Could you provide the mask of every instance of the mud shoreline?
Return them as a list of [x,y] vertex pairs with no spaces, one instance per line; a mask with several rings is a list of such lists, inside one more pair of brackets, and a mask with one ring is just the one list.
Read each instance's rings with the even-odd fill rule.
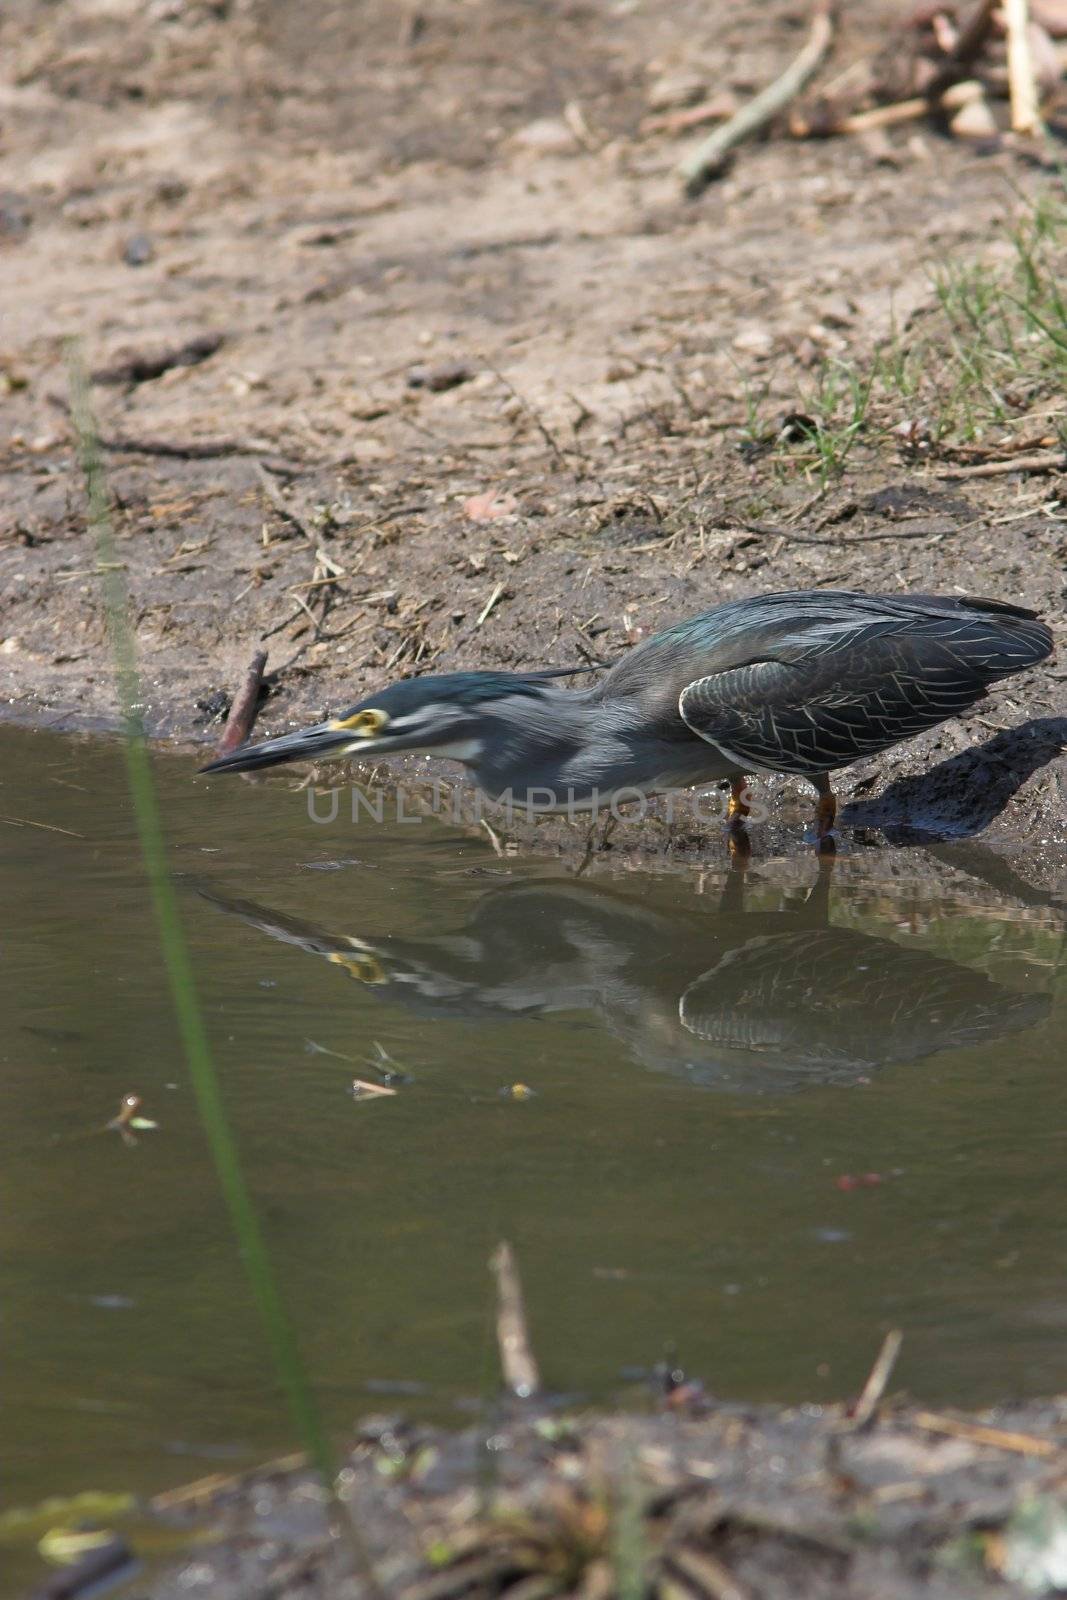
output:
[[[905,1402],[885,1403],[864,1423],[851,1408],[821,1404],[788,1408],[716,1402],[691,1389],[660,1414],[583,1415],[534,1403],[494,1405],[481,1423],[458,1433],[417,1426],[396,1415],[365,1418],[339,1476],[341,1503],[354,1520],[383,1593],[418,1600],[536,1594],[707,1596],[830,1597],[901,1600],[1042,1592],[1058,1570],[1054,1545],[1067,1436],[1064,1401],[1004,1405],[976,1414],[933,1412]],[[143,1569],[135,1591],[162,1600],[194,1593],[224,1600],[271,1596],[358,1596],[372,1592],[342,1528],[331,1522],[316,1478],[291,1460],[235,1480],[210,1480],[158,1497],[150,1510],[153,1524],[189,1534],[190,1552],[172,1565]],[[36,1591],[39,1600],[59,1594],[56,1585]]]

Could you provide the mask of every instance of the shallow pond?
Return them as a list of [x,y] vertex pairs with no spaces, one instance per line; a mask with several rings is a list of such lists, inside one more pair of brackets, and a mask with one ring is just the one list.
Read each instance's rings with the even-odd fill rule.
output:
[[[486,835],[435,822],[310,821],[306,793],[289,784],[197,779],[191,757],[158,755],[154,762],[208,1029],[246,1171],[324,1415],[338,1435],[361,1413],[393,1409],[458,1421],[496,1383],[488,1254],[502,1237],[515,1244],[546,1384],[583,1400],[645,1399],[637,1373],[670,1354],[722,1395],[820,1401],[856,1389],[887,1326],[906,1330],[897,1380],[932,1403],[969,1403],[1062,1390],[1067,1379],[1067,1247],[1061,1217],[1067,1126],[1061,915],[979,849],[851,849],[827,872],[805,854],[755,860],[746,877],[716,859],[707,868],[623,870],[606,855],[578,876],[577,857],[496,856]],[[0,728],[0,877],[6,1114],[0,1127],[4,1181],[5,1504],[85,1489],[156,1489],[256,1461],[294,1445],[204,1140],[174,1024],[116,743]],[[105,1126],[131,1092],[158,1127],[128,1143]],[[395,1095],[354,1099],[351,1081],[394,1075]]]

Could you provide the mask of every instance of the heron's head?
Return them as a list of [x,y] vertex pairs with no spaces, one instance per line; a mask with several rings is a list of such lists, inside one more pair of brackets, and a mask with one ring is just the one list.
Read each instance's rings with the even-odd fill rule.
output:
[[497,715],[512,703],[546,695],[545,677],[557,676],[556,672],[523,675],[491,672],[474,672],[409,679],[387,686],[336,717],[294,733],[245,746],[206,765],[204,772],[245,771],[293,761],[346,757],[365,760],[401,752],[423,752],[475,762],[483,752]]

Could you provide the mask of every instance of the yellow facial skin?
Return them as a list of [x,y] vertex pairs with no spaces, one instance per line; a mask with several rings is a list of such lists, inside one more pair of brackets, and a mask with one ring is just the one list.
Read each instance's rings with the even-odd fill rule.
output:
[[388,976],[374,957],[368,954],[349,957],[339,953],[331,953],[326,957],[332,963],[341,967],[355,980],[366,985],[378,985],[388,983]]
[[351,731],[360,737],[371,738],[381,732],[388,725],[389,717],[385,712],[373,709],[361,711],[346,719],[335,719],[329,725],[336,731]]

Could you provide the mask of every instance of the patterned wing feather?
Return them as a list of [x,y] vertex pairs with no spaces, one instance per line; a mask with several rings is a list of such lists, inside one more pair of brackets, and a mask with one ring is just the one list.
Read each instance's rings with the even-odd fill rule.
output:
[[963,613],[957,616],[840,629],[800,650],[785,651],[698,679],[684,688],[677,703],[683,720],[696,734],[721,748],[740,767],[815,776],[875,754],[967,710],[984,695],[991,682],[1031,665],[1048,653],[1047,632],[1041,625],[1002,620],[998,617]]

